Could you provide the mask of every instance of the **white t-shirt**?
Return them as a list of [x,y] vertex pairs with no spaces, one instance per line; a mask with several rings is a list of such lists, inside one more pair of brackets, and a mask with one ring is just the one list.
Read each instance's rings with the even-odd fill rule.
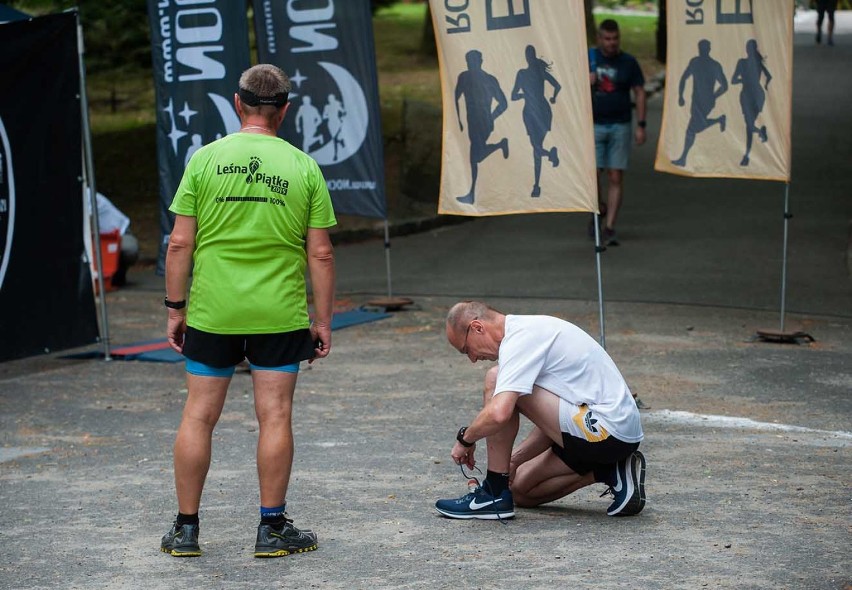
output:
[[[607,433],[625,442],[640,442],[643,436],[639,411],[628,387],[618,368],[603,348],[582,329],[566,321],[550,316],[507,315],[505,323],[505,333],[498,352],[499,366],[495,394],[508,391],[526,395],[532,393],[534,385],[547,390],[560,397],[560,422],[562,431],[591,440],[605,438]],[[605,430],[600,437],[600,426]]]

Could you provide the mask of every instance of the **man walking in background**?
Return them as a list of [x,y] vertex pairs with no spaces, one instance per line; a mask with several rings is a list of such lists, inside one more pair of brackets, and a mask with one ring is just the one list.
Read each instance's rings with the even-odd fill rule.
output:
[[[611,19],[602,21],[598,31],[598,46],[589,51],[590,72],[598,180],[600,208],[603,219],[603,242],[607,245],[619,245],[615,230],[616,220],[622,203],[624,188],[624,174],[628,166],[631,138],[633,134],[637,146],[646,142],[646,96],[644,88],[644,77],[638,63],[634,57],[620,50],[620,34],[617,22]],[[631,89],[635,97],[638,121],[635,132],[631,134]],[[607,175],[607,199],[603,199],[600,176],[605,171]],[[594,238],[594,217],[589,228],[590,237]]]

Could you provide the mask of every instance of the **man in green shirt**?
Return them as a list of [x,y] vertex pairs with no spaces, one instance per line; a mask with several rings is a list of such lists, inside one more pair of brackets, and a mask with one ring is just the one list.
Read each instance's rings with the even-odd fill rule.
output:
[[[189,162],[170,208],[176,217],[166,256],[166,306],[168,310],[168,336],[171,346],[186,357],[188,395],[174,447],[174,464],[179,513],[173,526],[162,539],[161,550],[174,556],[200,556],[198,509],[211,457],[212,433],[220,415],[235,366],[247,358],[251,367],[259,434],[257,456],[261,511],[254,556],[275,557],[317,549],[317,534],[297,529],[284,512],[293,456],[291,409],[300,361],[327,357],[331,347],[331,325],[334,290],[334,259],[328,229],[336,223],[326,183],[316,161],[275,135],[288,109],[289,78],[279,68],[263,63],[243,72],[234,101],[242,129],[197,150]],[[315,314],[313,323],[308,320],[305,269],[310,272]],[[191,268],[193,276],[187,311],[186,294]]]

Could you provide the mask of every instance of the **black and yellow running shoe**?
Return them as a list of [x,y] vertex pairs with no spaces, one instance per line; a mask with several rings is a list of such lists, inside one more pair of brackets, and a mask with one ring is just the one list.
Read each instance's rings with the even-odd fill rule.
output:
[[291,519],[285,518],[284,524],[279,526],[261,523],[258,527],[254,557],[261,558],[281,557],[296,553],[301,553],[316,550],[318,546],[316,533],[309,530],[300,530],[293,525]]
[[161,543],[161,551],[176,557],[196,557],[202,555],[198,542],[199,529],[199,525],[195,524],[186,524],[179,526],[175,523],[169,531],[163,537]]

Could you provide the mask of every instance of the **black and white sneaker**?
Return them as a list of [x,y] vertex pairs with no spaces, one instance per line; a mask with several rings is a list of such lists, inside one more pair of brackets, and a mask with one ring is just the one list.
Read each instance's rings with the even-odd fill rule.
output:
[[644,456],[641,452],[636,451],[625,459],[617,462],[615,470],[615,484],[609,487],[602,495],[612,494],[614,500],[606,511],[609,516],[630,516],[638,514],[643,510],[646,501],[645,496],[644,484],[646,463]]

